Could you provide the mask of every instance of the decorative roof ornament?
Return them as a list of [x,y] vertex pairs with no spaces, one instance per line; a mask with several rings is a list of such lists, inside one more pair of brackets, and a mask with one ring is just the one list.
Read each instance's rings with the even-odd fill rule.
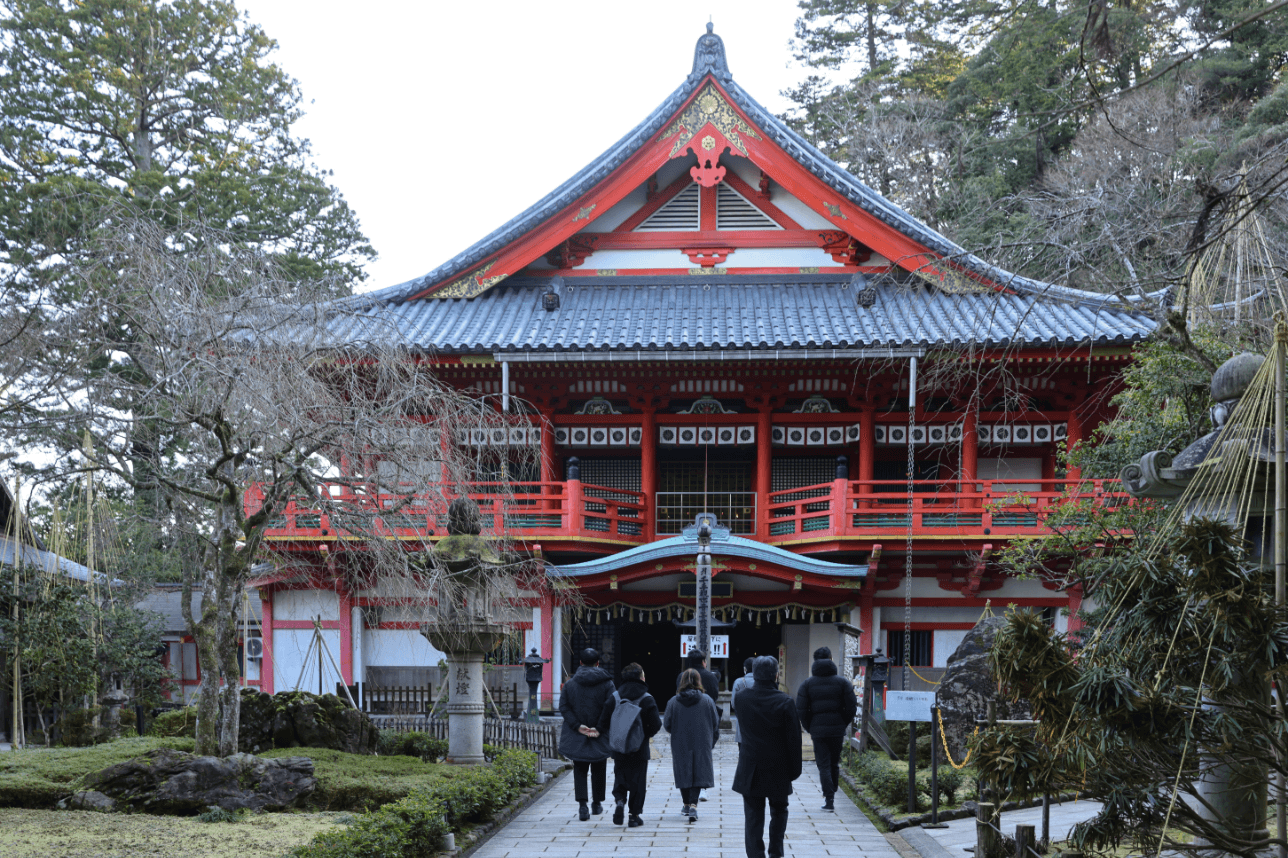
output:
[[623,412],[615,409],[610,401],[601,396],[596,396],[586,402],[580,410],[574,413],[581,415],[618,415]]
[[708,72],[721,81],[730,81],[732,77],[727,64],[723,40],[713,32],[713,23],[708,22],[705,34],[698,39],[696,46],[693,67],[689,78],[689,82],[695,82]]
[[723,404],[710,395],[704,395],[694,402],[689,409],[677,413],[682,414],[724,414],[735,413],[723,407]]
[[804,400],[800,407],[794,413],[808,414],[819,413],[838,413],[838,411],[827,398],[817,394],[811,396]]

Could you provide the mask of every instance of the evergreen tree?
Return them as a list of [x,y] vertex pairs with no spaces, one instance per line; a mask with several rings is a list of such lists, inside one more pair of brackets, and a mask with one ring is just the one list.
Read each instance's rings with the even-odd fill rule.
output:
[[169,226],[200,222],[275,257],[291,277],[333,277],[343,291],[362,276],[361,263],[374,255],[344,199],[311,160],[308,142],[292,136],[291,125],[301,115],[299,86],[269,58],[276,44],[223,0],[2,0],[0,8],[0,91],[6,93],[0,115],[0,258],[28,288],[61,280],[65,267],[109,204],[119,206],[123,199]]

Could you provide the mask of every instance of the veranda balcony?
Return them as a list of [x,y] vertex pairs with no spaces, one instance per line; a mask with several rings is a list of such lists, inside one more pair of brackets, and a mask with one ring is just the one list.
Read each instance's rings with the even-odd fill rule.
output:
[[[447,502],[462,495],[475,500],[483,514],[483,530],[523,541],[608,552],[679,534],[698,512],[713,511],[733,534],[776,544],[828,541],[871,542],[913,534],[957,539],[1033,536],[1048,532],[1047,518],[1062,505],[1079,499],[1110,507],[1129,502],[1117,481],[1056,479],[988,480],[906,480],[842,480],[772,492],[763,497],[755,492],[684,493],[660,492],[650,497],[638,492],[571,481],[447,484],[422,497],[332,484],[322,488],[330,497],[325,504],[308,497],[294,497],[271,523],[267,535],[272,542],[310,543],[343,539],[355,530],[368,530],[397,540],[433,540],[446,534]],[[263,495],[256,486],[246,496],[248,514],[261,508]]]

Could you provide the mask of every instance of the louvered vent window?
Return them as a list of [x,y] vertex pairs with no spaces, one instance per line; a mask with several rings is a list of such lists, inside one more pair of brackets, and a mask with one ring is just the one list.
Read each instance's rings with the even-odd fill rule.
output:
[[641,490],[641,463],[639,459],[587,459],[583,458],[579,464],[582,483],[616,489],[637,492]]
[[835,476],[836,466],[835,457],[776,458],[772,460],[771,490],[775,492],[832,482]]
[[716,206],[716,225],[718,230],[777,230],[783,228],[724,182],[717,185]]
[[700,188],[696,183],[688,186],[646,219],[637,227],[635,231],[697,231],[701,229],[700,210]]

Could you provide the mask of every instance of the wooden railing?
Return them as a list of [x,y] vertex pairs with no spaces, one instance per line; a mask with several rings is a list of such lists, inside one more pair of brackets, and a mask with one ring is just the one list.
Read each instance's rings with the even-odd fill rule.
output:
[[[1031,535],[1045,530],[1048,515],[1062,503],[1090,499],[1107,505],[1127,501],[1116,480],[1031,479],[979,480],[917,480],[912,483],[911,510],[906,480],[842,480],[772,492],[764,505],[751,493],[742,503],[752,517],[738,533],[756,534],[772,543],[824,536],[857,538],[908,529],[927,534]],[[513,482],[503,492],[501,483],[465,483],[465,495],[475,500],[483,514],[484,531],[522,538],[603,540],[639,544],[677,532],[669,517],[663,523],[642,493],[573,481]],[[372,532],[394,538],[424,538],[445,535],[447,506],[462,486],[442,485],[441,490],[417,496],[325,486],[330,499],[324,505],[303,497],[291,500],[270,526],[268,536],[310,540],[353,532]],[[246,508],[250,514],[259,509],[263,498],[254,488],[247,493]]]
[[1128,502],[1129,495],[1118,490],[1117,480],[1013,479],[1009,480],[937,481],[912,481],[910,498],[908,481],[844,480],[771,493],[767,511],[767,527],[770,540],[811,535],[855,536],[876,531],[906,531],[910,525],[914,533],[986,533],[992,535],[1021,535],[1044,531],[1049,514],[1071,501],[1088,500],[1111,506]]
[[[608,536],[643,542],[648,529],[647,510],[642,493],[575,482],[538,482],[443,484],[424,494],[404,495],[376,489],[364,490],[348,485],[323,485],[326,503],[318,503],[308,497],[293,497],[270,523],[268,536],[313,539],[348,533],[373,534],[395,538],[430,537],[446,534],[448,504],[456,497],[469,497],[477,503],[483,519],[484,532],[532,537]],[[263,492],[254,486],[246,493],[246,514],[253,514],[263,506]]]

